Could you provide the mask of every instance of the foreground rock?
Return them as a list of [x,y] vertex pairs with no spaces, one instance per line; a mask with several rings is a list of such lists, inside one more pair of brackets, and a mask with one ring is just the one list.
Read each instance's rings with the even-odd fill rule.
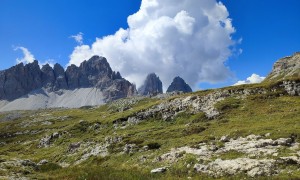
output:
[[209,174],[211,176],[218,177],[226,175],[235,175],[241,173],[245,173],[249,176],[251,177],[260,176],[269,176],[275,173],[274,169],[275,165],[274,164],[275,160],[262,159],[262,160],[253,159],[245,158],[236,158],[238,159],[229,160],[225,160],[217,159],[207,165],[197,164],[195,164],[194,169],[198,172]]
[[169,92],[180,91],[185,93],[192,92],[192,90],[190,86],[180,77],[175,77],[173,81],[169,87],[168,86],[167,92]]
[[159,173],[163,173],[167,171],[167,167],[162,167],[160,168],[159,168],[151,170],[151,173],[154,174]]
[[[196,156],[199,162],[194,164],[194,170],[214,177],[220,177],[226,175],[236,175],[242,173],[246,173],[249,177],[264,176],[268,176],[276,174],[280,171],[279,165],[297,164],[300,165],[300,158],[297,156],[278,157],[279,152],[283,149],[288,149],[296,155],[299,144],[294,142],[291,138],[281,138],[274,140],[265,138],[261,136],[250,135],[246,137],[240,137],[236,139],[230,139],[227,137],[224,145],[220,146],[213,144],[200,143],[198,148],[185,147],[175,148],[168,153],[162,155],[156,158],[153,162],[165,162],[173,164],[185,158],[186,154],[191,154]],[[230,159],[223,159],[219,157],[228,153],[235,153],[237,157]],[[225,136],[221,138],[220,142],[223,142]]]

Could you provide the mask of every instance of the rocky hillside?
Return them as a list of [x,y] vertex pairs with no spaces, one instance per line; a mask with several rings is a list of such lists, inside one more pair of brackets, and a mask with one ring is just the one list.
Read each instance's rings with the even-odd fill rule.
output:
[[[50,107],[79,107],[75,105],[93,105],[102,104],[105,102],[117,99],[131,96],[137,93],[135,86],[121,76],[119,72],[114,72],[105,58],[97,56],[95,56],[87,61],[85,61],[78,67],[74,65],[67,67],[66,72],[60,64],[55,64],[53,68],[48,65],[44,65],[41,69],[37,61],[24,65],[22,63],[3,71],[0,71],[0,109],[3,108],[4,110],[25,109],[16,105],[18,104],[26,104],[26,109],[34,109]],[[89,94],[95,94],[98,96],[91,97],[90,101],[82,101],[86,103],[71,104],[67,106],[66,101],[74,101],[77,97],[75,96],[89,96]],[[77,93],[80,91],[84,92],[88,94]],[[98,98],[98,102],[94,100]],[[35,102],[41,102],[35,104]]]
[[298,52],[290,56],[288,56],[279,60],[274,64],[272,72],[269,75],[266,79],[267,81],[281,80],[300,77],[300,52]]
[[0,113],[0,179],[144,179],[270,179],[300,179],[300,92],[300,76],[292,79],[251,85],[243,85],[183,94],[177,93],[160,94],[156,96],[138,96],[116,100],[100,106],[84,107],[77,109],[52,109],[29,111],[19,111]]

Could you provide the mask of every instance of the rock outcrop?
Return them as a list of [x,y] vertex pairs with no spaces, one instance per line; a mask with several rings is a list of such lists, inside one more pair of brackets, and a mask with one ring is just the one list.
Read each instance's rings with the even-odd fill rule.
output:
[[299,80],[297,81],[283,81],[282,85],[281,85],[289,95],[294,96],[298,96],[296,95],[300,96],[300,82]]
[[159,78],[155,73],[152,73],[147,76],[145,81],[143,85],[139,88],[138,93],[141,95],[154,95],[158,94],[163,93],[162,84],[161,80]]
[[[298,148],[299,144],[295,142],[290,138],[280,138],[275,140],[267,139],[263,136],[257,136],[252,134],[246,137],[240,137],[236,139],[231,138],[222,145],[215,145],[215,143],[201,143],[197,146],[191,147],[186,147],[174,148],[169,152],[154,159],[154,162],[166,162],[169,164],[173,164],[186,157],[187,154],[191,154],[197,157],[199,163],[194,163],[194,171],[202,173],[217,178],[228,175],[235,175],[243,173],[252,178],[259,176],[270,176],[278,173],[278,165],[282,165],[286,163],[291,163],[298,164],[300,161],[297,156],[282,157],[278,158],[278,154],[282,149],[289,148],[292,152],[293,150],[291,149]],[[235,158],[229,159],[225,159],[219,158],[220,156],[230,152],[234,152],[240,155]],[[223,143],[223,136],[219,142]]]
[[276,80],[285,79],[291,77],[293,77],[300,78],[300,52],[298,52],[294,54],[294,55],[283,58],[279,60],[274,64],[272,72],[270,73],[266,79],[267,80]]
[[298,52],[290,56],[281,59],[274,63],[272,72],[271,72],[265,80],[265,82],[277,82],[279,86],[283,88],[287,93],[288,94],[294,96],[300,95],[300,52]]
[[175,77],[173,81],[169,87],[168,86],[167,92],[169,92],[180,91],[185,93],[192,92],[192,90],[190,86],[180,77],[178,76],[179,77]]
[[53,69],[49,64],[44,65],[41,69],[37,61],[25,65],[21,63],[6,70],[0,72],[0,100],[12,101],[35,91],[42,89],[46,89],[47,92],[57,92],[63,90],[71,90],[83,88],[98,88],[103,94],[104,101],[108,101],[130,96],[136,93],[135,86],[121,76],[119,72],[113,72],[105,57],[94,56],[87,61],[82,62],[80,66],[78,67],[74,65],[69,66],[65,72],[61,65],[55,64]]

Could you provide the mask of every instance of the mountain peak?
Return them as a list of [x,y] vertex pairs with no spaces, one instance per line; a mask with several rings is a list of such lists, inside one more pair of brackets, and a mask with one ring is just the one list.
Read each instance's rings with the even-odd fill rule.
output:
[[147,75],[146,80],[145,80],[143,85],[139,88],[138,93],[142,95],[147,95],[152,94],[163,93],[162,87],[162,83],[158,76],[154,73],[151,73]]
[[192,89],[190,87],[181,77],[177,76],[178,77],[175,77],[173,81],[169,87],[168,86],[167,92],[180,91],[185,92],[183,93],[192,92]]

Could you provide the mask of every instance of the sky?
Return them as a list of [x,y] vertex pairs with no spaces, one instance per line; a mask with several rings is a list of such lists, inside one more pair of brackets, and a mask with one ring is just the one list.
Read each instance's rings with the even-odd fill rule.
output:
[[280,58],[291,55],[295,52],[300,51],[300,21],[299,0],[274,1],[268,0],[220,0],[116,0],[105,1],[93,0],[78,0],[74,1],[60,0],[0,0],[0,71],[22,62],[27,63],[37,59],[41,65],[58,63],[66,67],[70,64],[78,64],[94,55],[106,56],[113,70],[120,71],[123,77],[140,86],[148,73],[156,72],[163,82],[165,90],[175,76],[180,76],[195,89],[203,89],[221,87],[235,84],[254,83],[262,81],[271,70],[274,62]]

